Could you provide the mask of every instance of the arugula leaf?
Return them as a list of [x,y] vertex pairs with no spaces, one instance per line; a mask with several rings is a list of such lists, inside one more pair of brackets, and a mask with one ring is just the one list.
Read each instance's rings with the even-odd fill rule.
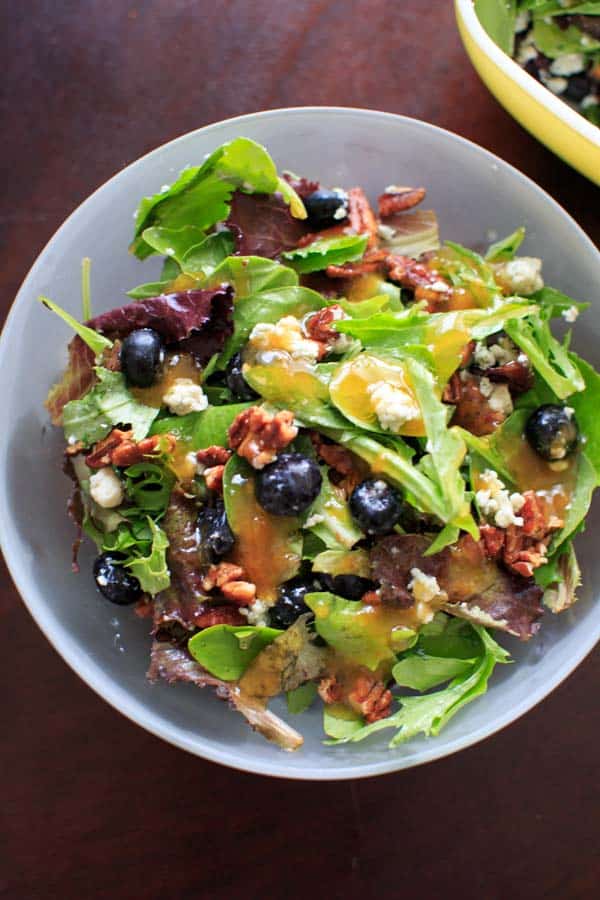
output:
[[480,22],[488,34],[501,50],[512,56],[514,51],[514,39],[517,8],[516,0],[475,0],[475,10]]
[[594,51],[600,49],[600,41],[596,40],[572,24],[564,29],[554,22],[545,21],[545,18],[536,16],[533,25],[532,40],[540,52],[551,59],[567,54]]
[[90,328],[80,323],[68,313],[48,298],[44,296],[39,296],[37,300],[60,317],[90,348],[96,356],[100,355],[106,350],[112,348],[113,344],[109,339]]
[[349,601],[328,592],[313,592],[305,595],[305,603],[315,614],[315,630],[326,642],[343,656],[352,661],[373,670],[385,663],[391,664],[395,657],[395,653],[405,648],[414,639],[415,633],[412,629],[390,629],[389,633],[369,628],[368,624],[372,617],[372,608]]
[[158,409],[152,408],[138,402],[127,388],[125,378],[121,372],[113,372],[101,367],[96,367],[95,372],[100,382],[80,399],[71,401],[65,405],[63,412],[63,426],[67,439],[73,436],[88,446],[106,436],[113,425],[131,425],[135,441],[143,439],[148,433],[151,425],[158,413]]
[[138,580],[143,591],[153,596],[168,587],[170,583],[170,575],[166,560],[166,551],[169,545],[169,541],[165,533],[149,516],[148,523],[152,536],[151,550],[148,556],[136,557],[123,563]]
[[[167,186],[158,193],[141,201],[136,214],[135,235],[130,250],[142,260],[156,251],[144,238],[144,231],[151,226],[161,226],[176,229],[192,226],[203,231],[228,217],[232,193],[237,189],[245,193],[261,193],[272,194],[281,188],[274,162],[264,147],[249,139],[241,137],[219,147],[199,166],[184,169],[173,185]],[[300,207],[291,190],[285,190],[284,199],[288,204],[293,202],[293,211],[300,212]]]
[[585,382],[576,364],[570,359],[566,346],[560,344],[552,334],[548,323],[539,316],[532,316],[526,319],[513,319],[505,323],[505,329],[514,342],[523,350],[536,370],[560,399],[565,399],[575,392],[582,391],[585,387]]
[[358,260],[363,256],[368,240],[368,235],[343,235],[329,238],[318,238],[310,244],[282,253],[282,257],[288,261],[299,273],[307,273],[324,270],[330,265],[340,265],[347,262]]
[[498,645],[484,628],[477,625],[472,625],[483,644],[483,651],[473,667],[464,674],[454,678],[447,687],[434,693],[415,697],[404,697],[400,699],[401,707],[397,712],[388,718],[377,721],[358,730],[350,737],[343,740],[360,741],[378,731],[389,728],[399,729],[388,746],[394,747],[421,733],[427,736],[437,735],[446,723],[465,705],[486,692],[489,679],[497,663],[509,663],[509,654]]
[[280,630],[268,627],[216,625],[202,630],[188,640],[188,649],[192,656],[210,673],[225,681],[237,681],[244,673],[250,664],[262,650],[284,632]]
[[485,255],[485,261],[491,263],[507,261],[513,259],[525,236],[525,228],[521,226],[512,233],[506,237],[495,242],[490,245]]
[[287,692],[286,697],[288,711],[292,714],[299,714],[303,712],[311,706],[318,693],[317,686],[314,682],[307,682],[295,689]]
[[[320,493],[307,512],[304,527],[322,540],[326,547],[332,550],[349,550],[364,536],[353,520],[344,492],[331,483],[326,466],[321,466],[322,482]],[[311,526],[308,522],[315,522]]]

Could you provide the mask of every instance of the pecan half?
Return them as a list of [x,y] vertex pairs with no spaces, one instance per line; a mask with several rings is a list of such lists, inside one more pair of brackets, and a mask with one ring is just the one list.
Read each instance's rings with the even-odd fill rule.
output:
[[229,429],[229,443],[231,448],[244,458],[248,460],[252,467],[259,470],[276,459],[278,452],[290,444],[298,434],[298,429],[293,423],[293,413],[287,410],[272,414],[260,407],[254,406],[239,413]]
[[378,199],[379,213],[382,218],[410,209],[419,204],[424,198],[426,194],[426,188],[399,187],[395,187],[393,191],[387,191],[380,195]]
[[113,465],[123,467],[129,466],[142,461],[146,456],[151,456],[157,452],[162,444],[166,452],[172,452],[176,444],[176,439],[173,434],[167,433],[145,438],[137,443],[131,440],[125,441],[115,448],[110,455],[110,460]]
[[366,722],[370,723],[389,716],[391,709],[392,695],[383,682],[377,680],[370,676],[361,674],[356,680],[352,689],[348,695],[348,701],[351,706],[364,715]]
[[361,275],[384,270],[388,255],[387,251],[381,250],[372,250],[366,252],[361,260],[354,262],[350,262],[340,265],[329,265],[326,270],[327,276],[331,278],[349,278]]
[[211,565],[208,571],[204,576],[201,583],[204,590],[210,591],[218,587],[225,598],[241,606],[246,606],[256,598],[256,588],[254,584],[246,579],[246,573],[242,566],[227,562],[222,562],[215,565]]
[[92,450],[86,457],[85,461],[87,466],[91,468],[101,468],[112,464],[112,454],[114,450],[124,443],[132,444],[133,431],[114,428],[105,438],[95,444]]
[[348,209],[348,217],[350,225],[357,234],[369,234],[367,248],[371,248],[375,246],[377,242],[377,222],[374,213],[368,200],[363,190],[359,186],[349,190],[348,195],[349,208]]
[[318,693],[324,703],[329,704],[340,702],[343,697],[343,687],[338,681],[335,676],[326,676],[319,681],[318,688]]

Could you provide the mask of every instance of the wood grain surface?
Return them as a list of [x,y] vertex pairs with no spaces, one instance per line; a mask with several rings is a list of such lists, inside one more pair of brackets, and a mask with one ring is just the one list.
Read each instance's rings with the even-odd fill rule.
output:
[[[592,654],[569,680],[526,717],[480,745],[423,768],[360,782],[312,784],[271,780],[228,770],[167,746],[117,714],[71,673],[35,626],[1,568],[2,685],[0,897],[8,899],[265,898],[341,897],[586,898],[598,896],[600,823],[598,778],[600,654]],[[289,105],[332,104],[375,108],[414,116],[458,132],[500,155],[548,190],[598,242],[600,192],[536,142],[505,113],[480,82],[461,47],[449,0],[365,0],[353,3],[348,0],[145,0],[6,0],[2,5],[2,212],[2,311],[5,315],[27,269],[63,219],[103,181],[145,152],[184,132],[236,114]]]

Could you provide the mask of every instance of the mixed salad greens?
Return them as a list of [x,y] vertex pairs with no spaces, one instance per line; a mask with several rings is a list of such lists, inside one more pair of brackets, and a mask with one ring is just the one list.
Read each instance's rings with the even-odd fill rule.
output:
[[490,633],[493,628],[527,641],[538,631],[544,608],[556,614],[573,604],[580,577],[572,541],[583,525],[600,473],[599,375],[551,331],[553,318],[572,323],[586,306],[543,283],[540,259],[518,255],[524,228],[493,244],[483,256],[454,242],[440,244],[435,213],[420,208],[426,189],[390,185],[380,194],[377,215],[360,187],[331,189],[288,172],[281,177],[265,148],[240,136],[139,204],[130,251],[140,258],[164,256],[161,279],[132,288],[126,305],[92,317],[87,259],[83,271],[83,325],[47,298],[39,298],[73,330],[67,369],[46,400],[53,423],[65,429],[65,469],[75,484],[69,508],[78,527],[73,566],[84,533],[98,546],[93,579],[104,599],[131,605],[153,632],[149,677],[212,686],[259,731],[287,750],[300,746],[303,737],[266,707],[272,697],[285,694],[290,715],[300,713],[321,698],[328,743],[359,741],[382,729],[392,729],[391,747],[419,734],[434,735],[466,704],[485,692],[495,666],[511,659]]
[[474,0],[476,12],[484,28],[500,48],[515,59],[526,71],[594,124],[600,125],[600,0],[497,0]]

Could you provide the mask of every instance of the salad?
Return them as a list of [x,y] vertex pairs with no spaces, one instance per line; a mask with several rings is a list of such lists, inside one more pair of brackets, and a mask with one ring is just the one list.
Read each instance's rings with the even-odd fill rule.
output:
[[516,60],[526,71],[594,124],[600,125],[600,0],[497,0],[475,0],[475,8],[481,23],[498,46]]
[[92,578],[105,601],[131,606],[152,634],[148,677],[211,687],[264,736],[290,751],[302,745],[301,734],[267,707],[272,697],[284,696],[291,717],[320,702],[328,743],[358,741],[389,728],[392,747],[418,734],[435,735],[462,707],[484,693],[495,667],[511,660],[494,635],[500,632],[525,641],[536,635],[544,615],[558,614],[574,604],[580,577],[572,539],[582,529],[600,473],[599,375],[552,332],[553,319],[570,326],[587,306],[544,284],[541,259],[518,255],[524,228],[492,244],[484,255],[450,241],[440,244],[435,213],[421,208],[426,188],[389,184],[373,209],[361,186],[329,187],[288,172],[279,175],[267,150],[242,136],[222,146],[138,206],[130,251],[139,258],[164,257],[160,279],[130,289],[128,303],[98,315],[91,314],[89,260],[83,261],[83,323],[45,297],[39,299],[74,331],[62,380],[50,390],[46,404],[53,423],[65,430],[64,468],[74,484],[69,510],[77,526],[72,567],[84,534],[98,546]]

